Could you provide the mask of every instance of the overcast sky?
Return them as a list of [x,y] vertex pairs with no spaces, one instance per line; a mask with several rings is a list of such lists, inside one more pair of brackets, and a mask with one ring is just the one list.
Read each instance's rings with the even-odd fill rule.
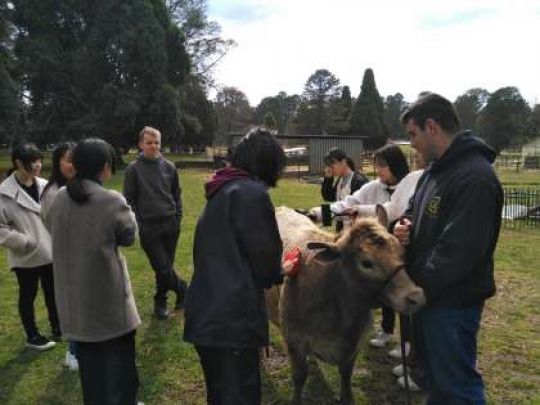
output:
[[222,61],[216,71],[216,79],[222,86],[235,86],[244,92],[252,105],[258,104],[262,97],[275,95],[282,90],[290,94],[300,94],[308,77],[317,69],[326,68],[336,75],[343,85],[350,85],[354,98],[358,95],[364,70],[369,67],[373,69],[379,92],[384,96],[400,92],[411,102],[422,91],[435,91],[452,100],[471,87],[482,87],[492,91],[504,86],[516,86],[530,103],[540,103],[540,0],[409,0],[405,1],[393,0],[362,1],[354,0],[209,0],[209,16],[222,26],[224,38],[234,39],[238,44]]

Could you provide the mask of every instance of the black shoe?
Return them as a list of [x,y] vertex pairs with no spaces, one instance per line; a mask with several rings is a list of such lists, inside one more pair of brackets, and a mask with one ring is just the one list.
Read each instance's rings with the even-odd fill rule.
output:
[[176,290],[176,295],[175,310],[182,310],[184,307],[187,288],[187,283],[181,279],[179,288],[177,292]]
[[53,348],[57,344],[53,341],[51,341],[39,334],[27,339],[26,347],[28,347],[35,350],[42,351],[48,350]]
[[168,319],[169,315],[169,311],[167,309],[166,301],[162,301],[154,300],[154,317],[160,320],[164,320]]

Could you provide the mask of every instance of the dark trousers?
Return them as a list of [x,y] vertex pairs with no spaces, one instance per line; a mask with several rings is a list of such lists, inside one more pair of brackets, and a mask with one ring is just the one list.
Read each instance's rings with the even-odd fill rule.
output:
[[[394,310],[386,306],[382,306],[382,313],[381,328],[384,333],[390,334],[394,334],[395,325],[395,321],[396,315]],[[410,323],[408,317],[406,317],[406,321],[401,323],[403,330],[403,334],[405,341],[410,342]]]
[[38,287],[38,283],[41,282],[41,287],[43,292],[50,325],[52,333],[59,333],[60,328],[54,293],[54,281],[52,264],[47,265],[31,268],[13,268],[18,280],[19,288],[18,307],[21,320],[27,336],[29,338],[36,336],[39,332],[35,320],[34,302],[37,294]]
[[200,358],[204,373],[207,391],[207,403],[211,405],[257,405],[261,403],[260,357],[259,348],[239,349],[214,348],[195,346]]
[[446,405],[485,404],[485,389],[482,377],[476,369],[477,343],[477,334],[479,329],[483,305],[464,308],[427,308],[413,315],[412,333],[414,334],[414,345],[421,368],[424,373],[424,380],[422,384],[426,389],[429,395],[427,402],[428,405],[442,404]]
[[163,302],[167,300],[167,291],[173,291],[179,294],[183,294],[185,289],[185,282],[183,282],[174,269],[174,263],[177,243],[179,238],[180,232],[179,221],[175,216],[165,218],[150,220],[144,220],[139,222],[139,232],[141,245],[146,254],[155,273],[156,283],[156,292],[154,298],[158,301]]
[[139,383],[137,370],[135,362],[136,355],[135,348],[135,331],[134,331],[120,337],[100,342],[76,342],[77,352],[77,357],[79,365],[80,377],[85,405],[135,405]]

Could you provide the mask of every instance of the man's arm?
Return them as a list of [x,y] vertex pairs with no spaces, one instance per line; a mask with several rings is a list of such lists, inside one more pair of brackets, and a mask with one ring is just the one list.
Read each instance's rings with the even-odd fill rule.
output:
[[176,213],[179,220],[182,218],[183,213],[183,209],[181,197],[181,191],[182,193],[178,172],[175,167],[175,170],[173,180],[172,195],[175,203],[176,209]]
[[135,172],[131,166],[128,166],[125,172],[123,186],[123,194],[127,202],[135,214],[137,214],[137,207],[138,187]]

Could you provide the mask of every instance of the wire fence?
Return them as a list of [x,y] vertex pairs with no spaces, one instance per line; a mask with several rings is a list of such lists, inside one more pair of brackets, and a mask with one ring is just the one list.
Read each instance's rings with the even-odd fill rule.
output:
[[503,227],[513,229],[518,229],[526,227],[530,227],[535,228],[540,227],[540,188],[524,188],[504,187],[504,203],[502,215],[503,223]]

